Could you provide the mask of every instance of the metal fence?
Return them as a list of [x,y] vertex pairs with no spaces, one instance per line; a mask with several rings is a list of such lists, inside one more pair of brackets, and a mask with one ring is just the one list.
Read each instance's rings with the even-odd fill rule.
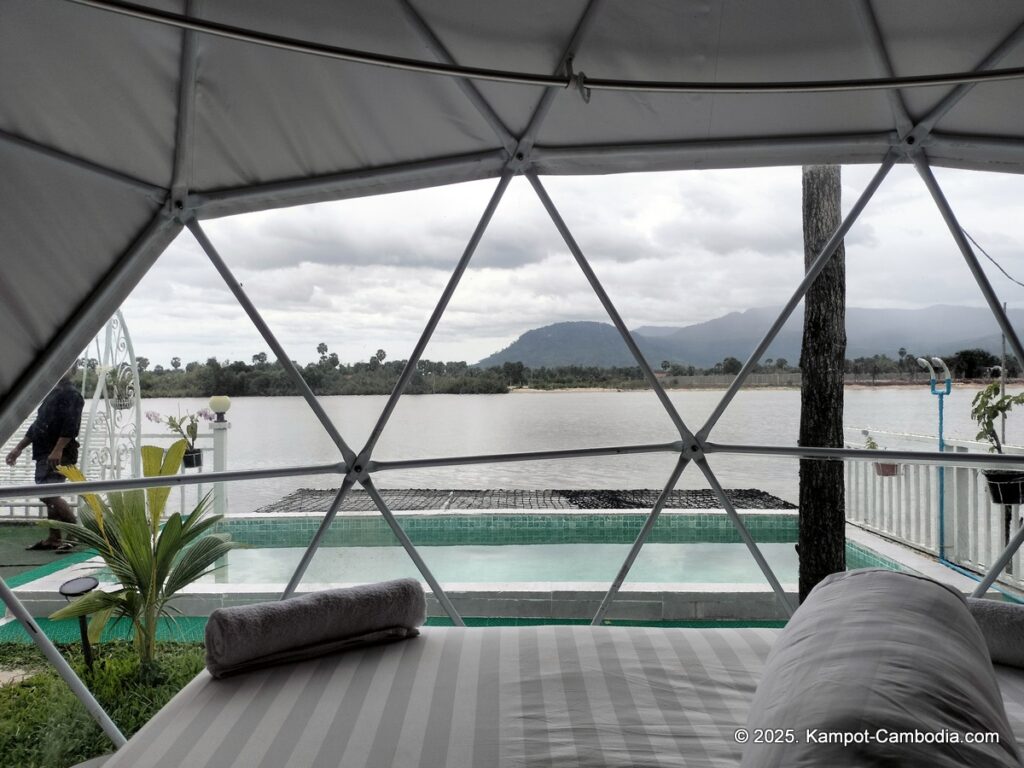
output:
[[[848,521],[873,532],[896,540],[966,568],[985,573],[1005,547],[1008,529],[1010,537],[1020,528],[1020,508],[993,503],[983,471],[969,467],[945,467],[911,464],[888,464],[866,461],[847,461],[845,465],[846,515]],[[1024,557],[1019,551],[998,581],[1011,586],[1024,589]],[[950,452],[985,451],[988,445],[971,441],[947,440],[946,450]],[[904,442],[938,443],[936,437],[871,431],[871,435],[892,436]],[[1006,446],[1006,453],[1024,453],[1024,447]],[[939,530],[940,505],[942,509],[942,537]],[[940,539],[945,551],[940,553]]]

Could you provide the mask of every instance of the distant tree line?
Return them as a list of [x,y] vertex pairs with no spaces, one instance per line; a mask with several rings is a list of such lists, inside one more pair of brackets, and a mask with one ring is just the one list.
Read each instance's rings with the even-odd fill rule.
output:
[[[639,366],[546,366],[531,368],[518,361],[481,369],[463,361],[444,362],[421,359],[407,386],[408,394],[504,394],[512,388],[558,389],[596,387],[628,389],[645,388],[646,382]],[[179,357],[172,358],[170,367],[152,366],[146,357],[137,356],[143,397],[208,397],[216,393],[233,396],[271,396],[300,394],[282,366],[262,352],[253,356],[251,362],[210,359],[183,364]],[[366,362],[345,364],[321,342],[317,348],[319,359],[299,368],[310,387],[317,395],[378,395],[391,393],[407,361],[389,359],[382,348]],[[845,360],[845,372],[889,379],[918,378],[924,374],[913,355],[901,348],[896,359],[883,354]],[[945,358],[955,379],[972,379],[998,375],[999,357],[981,349],[966,349]],[[707,369],[663,360],[659,370],[672,377],[739,373],[744,363],[731,355]],[[795,373],[801,370],[784,358],[768,358],[754,368],[754,373]],[[96,359],[86,359],[86,392],[92,392],[99,372]],[[1012,355],[1007,362],[1007,376],[1020,376],[1021,367]],[[108,389],[121,379],[112,372],[107,373]]]
[[[902,346],[894,359],[882,354],[846,359],[843,372],[853,374],[867,374],[889,378],[915,378],[926,371],[917,362],[918,357],[932,358],[931,354],[911,354]],[[975,379],[999,376],[1000,358],[984,349],[973,348],[962,350],[943,358],[955,379]],[[709,368],[701,368],[662,360],[661,369],[670,375],[679,377],[686,376],[721,374],[734,375],[740,371],[743,364],[739,359],[729,356]],[[768,358],[753,368],[753,373],[797,373],[801,371],[799,365],[791,365],[786,358]],[[1021,375],[1021,367],[1015,357],[1011,355],[1007,357],[1007,376],[1014,377]]]
[[[193,361],[183,365],[179,357],[172,358],[170,369],[159,365],[151,366],[149,360],[141,355],[136,358],[140,373],[141,394],[145,397],[207,397],[217,393],[232,396],[263,396],[298,395],[299,391],[282,365],[261,352],[253,356],[251,362],[220,360],[212,356],[204,362]],[[406,364],[406,360],[387,360],[385,351],[381,349],[366,362],[344,364],[322,343],[318,346],[319,360],[299,367],[303,377],[316,395],[367,395],[390,394]],[[437,362],[420,359],[405,391],[410,394],[487,394],[508,392],[508,382],[498,369],[482,370],[461,362]],[[92,392],[97,376],[96,360],[87,360],[86,391]]]
[[[845,372],[850,373],[880,375],[890,378],[897,377],[908,377],[926,374],[926,370],[919,365],[916,358],[921,357],[931,360],[932,355],[928,353],[920,354],[911,354],[904,348],[900,348],[897,359],[891,359],[885,354],[846,360]],[[942,358],[946,363],[954,379],[977,379],[999,376],[1000,358],[984,349],[973,348],[962,350]],[[1021,367],[1015,356],[1009,355],[1007,359],[1007,377],[1016,377],[1020,375]]]

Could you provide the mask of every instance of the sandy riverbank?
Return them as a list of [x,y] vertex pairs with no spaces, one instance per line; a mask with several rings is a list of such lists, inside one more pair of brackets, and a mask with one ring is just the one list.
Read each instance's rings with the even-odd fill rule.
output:
[[[645,391],[646,387],[627,388],[605,387],[590,387],[540,388],[520,387],[522,388],[510,388],[509,392],[515,394],[572,393],[616,393]],[[881,381],[873,384],[869,382],[852,382],[844,384],[844,389],[863,390],[899,389],[929,387],[929,381],[921,379],[914,381]],[[706,391],[725,390],[728,385],[676,386],[666,383],[665,388],[669,391]],[[800,385],[769,385],[745,384],[743,388],[769,391],[800,390]],[[954,381],[954,388],[979,390],[991,383],[989,380]],[[1007,380],[1007,387],[1014,388],[1024,385],[1024,379]]]

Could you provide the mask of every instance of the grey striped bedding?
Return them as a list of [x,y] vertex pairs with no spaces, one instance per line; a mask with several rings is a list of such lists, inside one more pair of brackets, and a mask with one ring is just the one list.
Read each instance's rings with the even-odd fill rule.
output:
[[776,629],[675,629],[557,626],[464,629],[426,627],[419,638],[216,681],[203,672],[106,764],[106,768],[288,768],[492,766],[735,766],[742,750],[732,735],[743,722]]
[[[464,629],[425,627],[420,638],[214,681],[204,671],[105,764],[105,768],[365,768],[416,768],[516,766],[677,766],[681,767],[738,766],[742,747],[734,739],[734,731],[743,725],[768,651],[779,629],[677,629],[543,626]],[[996,666],[1010,722],[1019,741],[1024,740],[1024,671]]]

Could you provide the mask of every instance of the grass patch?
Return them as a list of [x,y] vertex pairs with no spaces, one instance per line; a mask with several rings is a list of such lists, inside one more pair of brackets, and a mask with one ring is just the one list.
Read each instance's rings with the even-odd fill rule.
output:
[[[0,688],[0,759],[3,765],[24,768],[64,768],[113,751],[113,745],[56,672],[34,648],[10,644],[0,645],[0,667],[38,669],[37,673],[20,683]],[[103,643],[95,649],[96,660],[92,674],[86,670],[78,646],[62,647],[61,651],[119,728],[129,738],[140,728],[204,667],[204,650],[201,644],[160,643],[157,659],[151,668],[142,670],[136,653],[129,642]]]
[[0,670],[18,669],[33,670],[42,670],[49,664],[40,650],[34,645],[6,643],[0,643]]

